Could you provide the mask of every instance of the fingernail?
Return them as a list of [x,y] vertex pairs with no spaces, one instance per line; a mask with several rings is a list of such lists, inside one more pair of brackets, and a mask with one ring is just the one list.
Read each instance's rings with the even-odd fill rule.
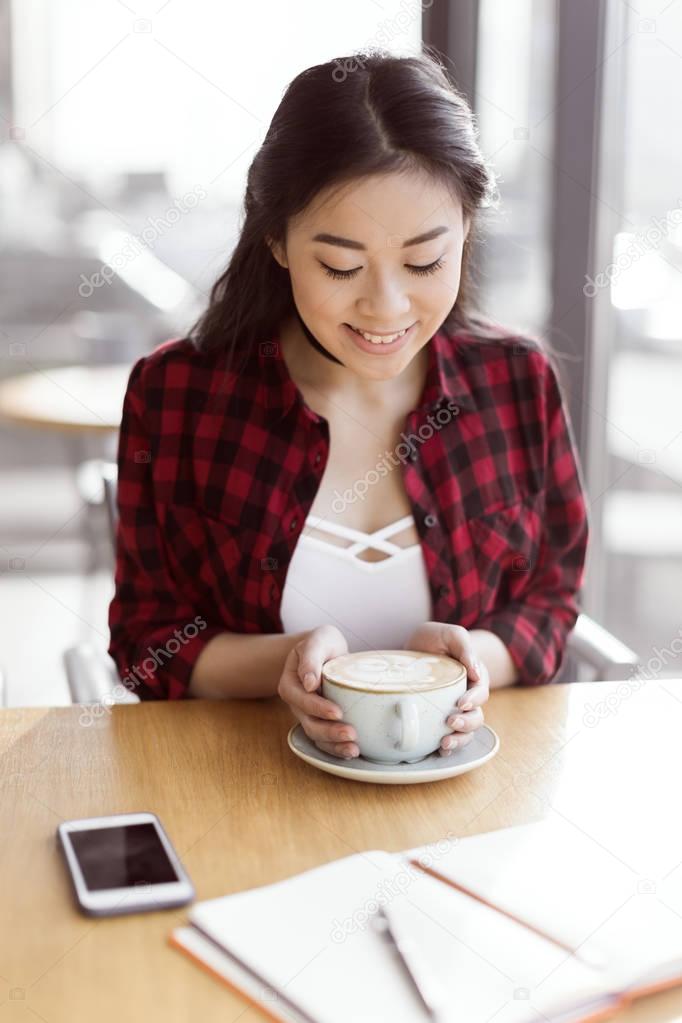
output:
[[445,749],[451,750],[455,748],[457,744],[457,739],[453,736],[447,736],[442,740],[442,744]]
[[473,706],[470,700],[458,704],[458,709],[465,711],[471,710]]
[[303,680],[303,684],[306,689],[310,689],[314,687],[317,681],[314,674],[311,672],[307,672],[304,676]]
[[447,722],[451,727],[459,729],[463,728],[465,724],[465,720],[460,716],[456,717],[451,717],[447,719]]

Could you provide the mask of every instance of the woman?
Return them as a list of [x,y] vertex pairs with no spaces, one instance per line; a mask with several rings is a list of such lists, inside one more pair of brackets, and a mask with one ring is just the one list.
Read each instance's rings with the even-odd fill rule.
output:
[[440,747],[444,756],[472,740],[491,687],[549,682],[557,675],[577,612],[589,530],[580,471],[553,364],[537,342],[488,326],[472,309],[467,269],[479,209],[490,204],[495,183],[479,151],[470,109],[431,54],[403,59],[380,53],[355,61],[355,69],[339,80],[339,60],[307,69],[290,83],[248,173],[243,228],[227,269],[213,287],[207,310],[186,338],[168,341],[133,365],[124,402],[118,459],[120,521],[109,649],[125,682],[143,698],[264,697],[279,693],[319,748],[342,757],[358,756],[358,748],[337,707],[318,693],[323,662],[347,650],[403,647],[454,656],[467,665],[468,689],[447,721],[455,730]]

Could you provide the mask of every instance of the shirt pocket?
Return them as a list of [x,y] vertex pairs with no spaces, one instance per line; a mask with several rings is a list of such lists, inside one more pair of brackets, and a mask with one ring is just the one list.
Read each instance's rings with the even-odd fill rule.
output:
[[522,597],[537,566],[542,541],[544,496],[541,492],[528,495],[498,509],[467,520],[471,540],[477,583],[480,615],[503,608],[508,603]]

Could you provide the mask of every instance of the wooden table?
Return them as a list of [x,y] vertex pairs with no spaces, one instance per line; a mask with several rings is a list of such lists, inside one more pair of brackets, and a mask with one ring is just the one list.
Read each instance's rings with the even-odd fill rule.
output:
[[[679,807],[682,772],[682,679],[640,683],[599,682],[495,690],[485,708],[486,719],[502,739],[499,754],[478,770],[441,782],[399,787],[355,783],[317,771],[290,753],[285,738],[294,717],[278,698],[263,700],[152,702],[108,708],[87,727],[83,706],[0,710],[0,865],[2,912],[0,934],[0,1023],[98,1021],[263,1021],[263,1016],[165,942],[171,928],[186,921],[186,908],[107,919],[85,918],[74,907],[69,880],[56,845],[55,828],[63,819],[148,809],[158,813],[203,900],[271,882],[365,848],[398,851],[438,840],[448,833],[474,834],[559,814],[631,867],[634,881],[660,879],[682,863],[682,826]],[[650,997],[616,1018],[629,1021],[671,1021],[682,1017],[682,987]]]

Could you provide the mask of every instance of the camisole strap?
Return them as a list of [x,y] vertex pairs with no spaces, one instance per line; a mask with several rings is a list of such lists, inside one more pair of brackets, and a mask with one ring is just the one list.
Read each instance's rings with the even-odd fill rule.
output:
[[358,552],[368,548],[374,548],[388,554],[394,554],[406,549],[386,540],[386,537],[400,532],[413,523],[413,516],[410,514],[371,533],[366,533],[338,523],[321,518],[315,520],[314,516],[309,515],[305,523],[312,527],[355,542],[345,550],[348,555],[355,556]]

